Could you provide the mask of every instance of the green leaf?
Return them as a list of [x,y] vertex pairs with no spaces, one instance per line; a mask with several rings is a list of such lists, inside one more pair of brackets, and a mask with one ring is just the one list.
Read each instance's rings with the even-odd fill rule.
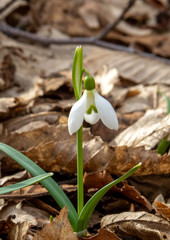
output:
[[76,99],[77,100],[79,100],[82,94],[82,76],[83,60],[83,54],[82,47],[80,46],[78,46],[75,51],[74,60],[73,59],[72,74],[72,80],[73,84],[74,92]]
[[[69,211],[68,217],[73,228],[73,230],[75,230],[77,225],[77,220],[78,218],[77,213],[74,207],[69,199],[57,183],[50,177],[49,178],[41,181],[41,183],[48,191],[61,208],[65,207],[66,205]],[[25,169],[33,176],[37,176],[43,174],[47,173],[46,172],[36,164],[27,157],[15,149],[3,143],[0,143],[0,150],[7,154],[8,155],[12,158]]]
[[165,101],[166,99],[167,109],[167,114],[169,114],[170,112],[170,98],[168,98],[168,96],[164,93],[160,91],[157,92],[160,93],[163,97],[164,95]]
[[52,176],[54,174],[52,173],[45,173],[47,174],[42,174],[40,175],[27,180],[14,184],[9,186],[3,187],[0,188],[0,194],[4,194],[7,193],[23,188],[31,185],[41,181],[47,178]]
[[158,153],[162,155],[165,154],[170,146],[170,141],[167,140],[167,136],[166,138],[162,139],[158,145],[157,150]]
[[112,187],[117,184],[124,180],[133,174],[141,165],[141,163],[140,163],[131,169],[126,173],[124,175],[117,179],[105,186],[93,195],[86,204],[83,209],[78,218],[77,229],[77,233],[78,235],[85,231],[86,230],[91,216],[96,206],[100,200],[111,188]]
[[[170,146],[170,141],[167,140],[167,137],[166,137],[160,141],[157,147],[157,152],[162,155],[165,154]],[[157,92],[160,93],[163,97],[164,95],[165,101],[166,99],[167,109],[167,114],[170,114],[170,98],[168,98],[168,96],[164,93],[160,91]]]

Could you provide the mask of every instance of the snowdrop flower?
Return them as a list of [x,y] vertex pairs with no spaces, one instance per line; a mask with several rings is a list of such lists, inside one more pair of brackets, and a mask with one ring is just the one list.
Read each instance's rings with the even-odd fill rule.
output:
[[82,96],[73,106],[70,112],[68,120],[68,129],[71,136],[74,132],[76,132],[80,128],[82,124],[84,119],[85,119],[85,121],[91,124],[95,124],[100,118],[103,123],[106,126],[110,129],[114,129],[117,130],[118,128],[118,120],[115,112],[111,104],[96,91],[95,86],[95,82],[92,76],[87,76],[84,81],[84,92]]

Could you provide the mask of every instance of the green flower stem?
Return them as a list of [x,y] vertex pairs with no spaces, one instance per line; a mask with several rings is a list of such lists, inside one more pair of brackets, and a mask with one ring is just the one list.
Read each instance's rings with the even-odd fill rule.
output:
[[82,140],[82,125],[81,127],[77,132],[77,207],[78,215],[80,214],[83,208],[84,204],[84,198],[83,175],[83,157]]

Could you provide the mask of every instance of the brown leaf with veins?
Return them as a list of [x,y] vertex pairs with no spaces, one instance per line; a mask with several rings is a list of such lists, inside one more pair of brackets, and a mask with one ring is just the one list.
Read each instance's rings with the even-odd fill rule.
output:
[[163,62],[153,59],[148,58],[134,54],[129,53],[125,52],[116,51],[112,51],[105,49],[95,47],[84,60],[84,63],[86,67],[91,74],[95,75],[96,71],[99,71],[105,64],[109,72],[112,69],[116,68],[120,77],[123,79],[125,79],[134,84],[141,84],[141,83],[149,85],[156,84],[160,84],[158,83],[169,85],[169,80],[170,72],[169,65]]
[[155,110],[150,110],[146,112],[146,114],[135,123],[131,126],[126,129],[122,132],[114,139],[110,142],[110,146],[120,146],[137,147],[144,146],[146,150],[148,150],[152,149],[165,137],[169,135],[170,131],[170,115],[166,115],[166,113],[164,113],[162,109],[157,109]]
[[85,237],[79,237],[78,240],[86,240],[84,239],[91,240],[121,240],[121,238],[120,238],[114,233],[106,229],[102,228],[101,228],[97,234],[93,236],[84,238]]
[[67,207],[64,207],[60,212],[59,216],[55,217],[49,224],[45,225],[45,227],[39,232],[37,232],[33,239],[34,240],[45,240],[43,239],[50,240],[76,240],[77,238],[76,234],[74,233],[70,223],[68,219],[68,212]]
[[154,207],[158,213],[162,215],[162,216],[168,220],[170,219],[170,204],[167,204],[157,201],[154,202]]
[[169,203],[165,203],[165,202],[164,198],[162,194],[159,194],[156,198],[153,203],[153,206],[157,213],[161,215],[168,220],[170,220],[170,205]]
[[[123,186],[121,187],[113,186],[110,190],[110,192],[116,192],[120,193],[125,196],[132,200],[132,201],[137,202],[141,204],[145,207],[150,211],[152,210],[152,208],[151,204],[145,197],[140,194],[141,193],[134,188],[136,187],[131,186],[126,182],[128,181],[123,181]],[[104,171],[104,172],[93,173],[89,174],[85,173],[84,178],[84,190],[87,191],[91,188],[95,188],[100,189],[108,184],[114,180],[108,172]]]
[[146,212],[122,212],[124,213],[108,215],[102,218],[101,225],[103,227],[107,228],[112,231],[115,232],[116,230],[116,234],[121,237],[122,236],[126,237],[133,236],[138,237],[143,240],[148,240],[152,239],[157,240],[169,239],[170,235],[170,226],[169,222],[163,219],[152,214],[150,214]]
[[21,223],[17,223],[15,226],[13,226],[8,235],[9,239],[10,240],[25,240],[26,238],[26,236],[28,232],[31,225],[31,224],[25,221],[25,222]]
[[[33,121],[9,133],[5,136],[1,137],[0,141],[5,143],[19,150],[45,170],[57,172],[64,170],[65,172],[76,173],[76,136],[74,133],[71,137],[68,132],[68,128],[66,124],[60,125],[50,124],[45,121]],[[106,169],[112,174],[119,176],[127,172],[131,168],[142,161],[142,165],[135,174],[137,175],[160,174],[166,174],[170,173],[170,168],[169,163],[170,155],[165,154],[162,156],[155,151],[146,151],[143,147],[137,148],[122,146],[124,147],[109,147],[106,143],[102,141],[100,137],[95,137],[90,133],[89,129],[83,129],[83,141],[84,172],[94,172]],[[0,154],[0,158],[2,162],[2,166],[3,172],[20,168],[16,162],[1,152]]]

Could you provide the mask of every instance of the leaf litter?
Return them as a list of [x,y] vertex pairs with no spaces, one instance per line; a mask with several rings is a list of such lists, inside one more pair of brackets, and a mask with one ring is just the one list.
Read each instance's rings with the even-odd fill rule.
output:
[[[158,90],[164,92],[169,98],[170,80],[170,73],[169,66],[166,62],[131,53],[104,49],[92,46],[84,46],[85,66],[95,77],[98,89],[112,104],[117,110],[120,126],[118,133],[105,128],[100,121],[94,127],[84,123],[84,178],[86,198],[95,193],[95,191],[122,174],[141,161],[142,166],[133,178],[129,179],[120,186],[113,187],[104,198],[95,212],[96,216],[89,230],[97,235],[89,234],[87,239],[137,239],[165,239],[169,237],[169,190],[170,156],[168,151],[162,156],[157,153],[156,148],[161,140],[170,135],[169,122],[169,115],[166,115],[166,103],[164,97],[158,93]],[[75,136],[69,136],[67,128],[67,119],[69,111],[74,102],[73,91],[71,83],[71,73],[72,59],[75,46],[62,46],[52,45],[47,48],[41,46],[15,40],[0,33],[0,115],[1,121],[0,140],[14,147],[36,162],[47,171],[55,171],[57,181],[66,178],[61,186],[75,204],[76,182],[70,183],[68,178],[75,179],[76,167],[76,153]],[[69,6],[72,12],[67,12],[68,6],[62,1],[57,2],[40,0],[35,4],[33,0],[28,3],[21,1],[9,7],[9,11],[4,14],[1,19],[9,16],[15,22],[20,19],[19,25],[35,31],[40,36],[50,36],[65,39],[69,36],[84,35],[91,36],[100,32],[104,25],[117,19],[128,2],[111,1],[74,3],[70,1]],[[37,184],[21,191],[12,193],[2,199],[2,207],[0,213],[6,212],[5,220],[1,220],[0,225],[5,226],[9,239],[26,239],[29,235],[29,239],[47,239],[53,233],[61,239],[68,239],[68,228],[71,238],[78,239],[70,228],[67,216],[67,210],[63,209],[58,218],[53,221],[41,231],[37,231],[37,226],[43,227],[49,220],[49,213],[55,216],[57,212],[57,207],[44,202],[47,191]],[[158,5],[154,5],[156,1],[136,1],[134,5],[127,13],[123,21],[106,36],[107,40],[133,46],[138,50],[146,50],[164,57],[170,56],[169,47],[169,31],[161,18],[161,10],[167,16],[167,6],[164,1],[157,1]],[[19,173],[8,178],[10,174],[16,173],[21,168],[9,158],[0,153],[2,182],[6,184],[18,181]],[[38,225],[29,222],[29,216],[25,212],[35,212],[31,217],[37,221],[39,206],[44,207],[45,221],[40,216]],[[21,222],[13,222],[11,217],[7,215],[8,210],[16,212],[16,208],[26,218]],[[24,23],[20,14],[23,6],[31,11],[26,11],[28,21]],[[24,199],[24,207],[22,210],[20,199]],[[99,225],[101,216],[105,216],[101,222],[101,229]],[[43,3],[44,11],[39,10]],[[162,198],[155,198],[162,193]],[[36,198],[40,205],[36,204]],[[0,232],[4,233],[3,227]],[[95,232],[100,228],[99,233]],[[161,34],[160,29],[164,30]]]

